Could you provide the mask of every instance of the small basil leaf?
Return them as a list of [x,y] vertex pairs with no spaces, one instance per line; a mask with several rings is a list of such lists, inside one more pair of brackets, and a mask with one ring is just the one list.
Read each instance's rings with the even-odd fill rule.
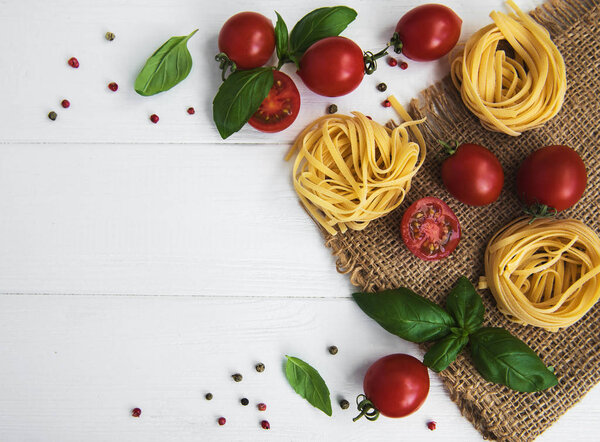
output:
[[230,75],[221,85],[213,101],[213,118],[221,137],[225,139],[242,128],[259,107],[262,102],[268,95],[274,80],[272,67],[263,67],[250,70],[243,70],[237,71]]
[[293,28],[290,35],[290,53],[300,58],[303,53],[315,42],[324,38],[338,35],[356,18],[357,14],[355,10],[345,6],[338,6],[334,7],[325,7],[317,9],[304,16]]
[[172,37],[153,53],[148,59],[136,79],[134,86],[135,91],[142,96],[150,96],[170,89],[186,78],[191,70],[192,64],[192,59],[187,46],[187,41],[198,31],[197,29],[187,36]]
[[456,325],[452,317],[438,305],[417,294],[406,288],[400,288],[376,293],[354,293],[353,297],[361,309],[387,331],[409,341],[419,343],[438,339],[450,333],[450,328]]
[[325,382],[319,374],[316,369],[298,358],[286,355],[287,361],[285,370],[288,381],[295,391],[301,396],[307,400],[310,404],[319,409],[329,416],[332,416],[332,409],[329,390]]
[[288,36],[288,30],[286,25],[279,13],[276,10],[277,20],[275,27],[275,34],[276,50],[277,56],[281,65],[287,61],[289,57]]
[[540,391],[556,385],[558,381],[555,375],[545,365],[535,352],[522,341],[510,334],[507,330],[499,328],[490,328],[484,327],[470,335],[472,362],[485,380],[505,385],[517,391],[526,392]]
[[456,320],[458,326],[466,330],[468,333],[472,333],[478,329],[483,322],[485,309],[481,298],[469,280],[464,276],[459,278],[456,284],[450,292],[446,301],[446,308]]
[[424,356],[423,363],[434,371],[439,372],[447,368],[455,359],[468,342],[468,336],[462,335],[458,336],[453,332],[435,343]]

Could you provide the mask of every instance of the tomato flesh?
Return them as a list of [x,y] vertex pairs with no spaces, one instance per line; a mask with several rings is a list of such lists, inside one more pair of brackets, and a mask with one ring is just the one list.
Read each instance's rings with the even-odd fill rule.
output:
[[218,46],[220,51],[225,53],[232,61],[234,61],[239,69],[249,69],[258,67],[264,65],[270,58],[275,48],[275,37],[273,24],[268,18],[255,12],[241,12],[231,17],[225,22],[219,34],[218,41]]
[[449,256],[459,243],[461,235],[460,225],[456,216],[452,211],[443,201],[433,197],[426,197],[415,202],[406,210],[401,223],[401,233],[403,240],[410,251],[421,259],[429,261],[438,260]]
[[359,46],[351,40],[344,37],[335,36],[322,39],[310,46],[304,54],[300,61],[299,75],[308,88],[319,95],[334,97],[348,94],[359,86],[364,76],[364,68],[363,53]]
[[519,197],[526,205],[541,204],[546,205],[558,211],[564,210],[572,206],[579,201],[585,190],[587,183],[587,176],[585,165],[578,153],[569,147],[561,145],[554,145],[544,147],[532,153],[522,164],[517,174],[517,188]]
[[427,367],[414,357],[406,354],[392,354],[379,359],[370,366],[365,375],[363,385],[365,395],[384,416],[395,418],[404,417],[416,411],[425,401],[428,395],[430,383]]
[[408,11],[399,21],[395,29],[402,44],[402,54],[415,61],[430,61],[438,59],[447,54],[456,44],[460,36],[462,21],[458,15],[451,9],[445,6],[437,4],[425,4]]
[[288,127],[294,122],[298,115],[300,107],[300,94],[292,79],[281,71],[274,70],[274,81],[267,97],[264,99],[259,108],[248,121],[251,126],[261,131],[270,133],[282,131]]

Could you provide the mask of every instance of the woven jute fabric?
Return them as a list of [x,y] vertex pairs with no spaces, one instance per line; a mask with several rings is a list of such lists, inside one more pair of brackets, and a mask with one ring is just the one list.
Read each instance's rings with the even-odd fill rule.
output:
[[[516,196],[515,181],[516,170],[529,153],[545,145],[564,144],[575,149],[584,160],[588,174],[588,184],[583,198],[571,209],[560,214],[563,218],[572,217],[582,221],[598,233],[600,224],[600,0],[548,2],[530,14],[549,30],[566,62],[568,87],[565,102],[559,114],[543,127],[514,137],[485,130],[464,106],[458,93],[448,77],[426,90],[410,104],[410,112],[414,118],[428,118],[422,128],[428,147],[426,163],[417,175],[403,205],[387,216],[373,222],[364,230],[330,236],[325,233],[326,243],[337,258],[338,271],[349,274],[353,284],[368,292],[405,286],[441,304],[459,276],[466,275],[475,285],[483,272],[483,257],[486,244],[494,233],[522,212]],[[507,441],[529,441],[539,435],[588,392],[600,379],[600,303],[575,324],[557,333],[511,323],[499,312],[490,291],[480,290],[486,308],[485,325],[506,328],[533,348],[548,366],[554,366],[559,382],[556,387],[538,393],[522,393],[484,381],[473,366],[467,350],[440,374],[451,398],[485,438]],[[445,156],[437,144],[437,139],[476,143],[486,146],[497,155],[505,170],[505,186],[498,201],[485,207],[473,207],[462,204],[448,194],[441,181],[440,168]],[[399,228],[404,210],[414,201],[425,196],[436,196],[447,202],[459,218],[462,228],[462,240],[450,258],[436,262],[425,262],[412,255],[403,244]]]

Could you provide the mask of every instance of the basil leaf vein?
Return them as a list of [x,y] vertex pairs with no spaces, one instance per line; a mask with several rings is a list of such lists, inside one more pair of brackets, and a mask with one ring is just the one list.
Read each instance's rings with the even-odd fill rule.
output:
[[274,80],[272,67],[262,67],[257,69],[236,71],[227,78],[221,85],[213,101],[213,118],[221,137],[225,139],[242,128],[259,107],[262,102],[267,96],[272,86]]
[[470,281],[466,277],[461,276],[449,294],[446,301],[446,307],[455,319],[458,325],[469,333],[476,331],[483,324],[485,309],[481,298]]
[[446,311],[436,304],[406,288],[401,288],[383,291],[378,293],[354,293],[353,297],[357,304],[366,314],[377,322],[387,331],[409,341],[419,343],[442,338],[450,333],[450,328],[455,325],[455,321]]
[[162,45],[149,57],[136,79],[134,86],[135,91],[142,96],[150,96],[170,89],[186,78],[191,70],[192,66],[192,59],[187,46],[187,41],[199,30],[197,29],[187,36],[182,36],[172,37]]
[[312,405],[322,411],[330,417],[332,414],[332,409],[329,390],[325,382],[316,369],[315,369],[307,363],[298,358],[286,355],[287,361],[285,370],[288,381],[293,388],[300,396],[304,398]]
[[507,386],[517,391],[528,392],[540,391],[557,385],[558,381],[555,375],[548,368],[533,350],[522,341],[512,335],[506,330],[499,328],[492,328],[484,327],[470,335],[471,349],[471,355],[475,366],[484,379]]

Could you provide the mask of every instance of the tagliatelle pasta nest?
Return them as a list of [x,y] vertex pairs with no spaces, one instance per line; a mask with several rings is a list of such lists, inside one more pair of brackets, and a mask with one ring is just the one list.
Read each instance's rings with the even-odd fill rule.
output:
[[[294,187],[303,205],[313,218],[328,232],[333,235],[348,229],[361,230],[371,221],[389,213],[401,204],[410,188],[412,179],[423,163],[426,153],[425,141],[416,125],[424,120],[414,121],[393,96],[388,99],[405,122],[392,129],[381,125],[354,111],[352,116],[336,114],[319,118],[309,125],[298,137],[287,155],[286,159],[297,153],[293,167],[293,181]],[[409,140],[408,128],[411,130],[416,142]]]

